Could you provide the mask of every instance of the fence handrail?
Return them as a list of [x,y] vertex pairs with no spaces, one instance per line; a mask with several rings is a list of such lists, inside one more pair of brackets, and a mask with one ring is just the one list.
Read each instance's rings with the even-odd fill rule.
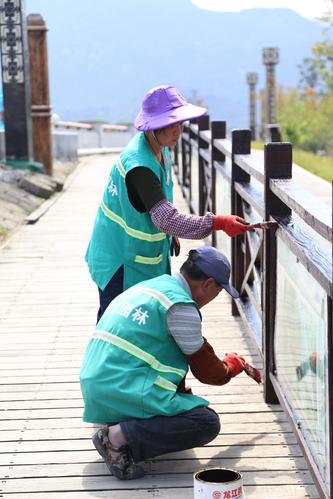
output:
[[293,179],[284,180],[278,179],[270,180],[270,188],[275,195],[296,213],[312,228],[320,235],[328,241],[332,242],[332,220],[325,204],[307,190],[299,187]]
[[127,132],[130,128],[130,127],[126,125],[108,124],[104,124],[102,125],[103,131],[108,132],[116,132],[114,131]]
[[54,128],[62,128],[60,127],[67,128],[71,128],[75,129],[80,130],[80,129],[93,130],[93,125],[86,123],[77,122],[73,121],[68,121],[58,120],[53,123]]
[[[311,194],[308,190],[299,187],[293,179],[275,179],[270,182],[270,189],[308,225],[311,229],[315,231],[327,241],[332,242],[333,234],[331,217],[327,210],[327,206],[319,199]],[[242,170],[257,180],[262,184],[264,183],[264,165],[259,163],[256,155],[251,154],[234,154],[234,161]],[[227,139],[214,139],[213,146],[230,159],[232,155],[232,141]],[[198,124],[191,124],[188,128],[200,138],[210,145],[211,150],[211,134],[210,130],[198,131]],[[210,152],[203,148],[198,148],[198,152],[199,156],[208,161]],[[197,147],[197,141],[193,138],[189,139],[189,134],[184,133],[184,140],[190,140],[192,147]]]
[[67,128],[65,129],[71,128],[77,130],[84,130],[95,131],[96,127],[100,127],[104,132],[125,132],[129,131],[130,127],[126,125],[108,124],[96,124],[80,122],[72,121],[57,120],[52,124],[56,128]]

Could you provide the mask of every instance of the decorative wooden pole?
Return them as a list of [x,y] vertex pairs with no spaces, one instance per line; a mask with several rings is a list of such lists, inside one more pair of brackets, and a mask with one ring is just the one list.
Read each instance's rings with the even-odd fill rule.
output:
[[28,38],[29,44],[30,66],[31,98],[31,107],[33,138],[33,150],[35,160],[42,163],[47,174],[52,175],[53,170],[52,163],[52,147],[51,124],[51,112],[49,92],[48,62],[47,45],[47,30],[46,23],[40,14],[32,14],[27,17],[28,27]]
[[275,85],[276,87],[275,78],[275,66],[279,61],[279,48],[263,48],[263,62],[266,67],[266,124],[273,124],[276,122],[275,109]]
[[30,89],[29,68],[27,34],[25,20],[23,0],[0,0],[0,28],[2,79],[4,99],[4,111],[6,155],[7,160],[21,161],[25,161],[29,162],[32,158],[32,129],[30,109]]
[[256,126],[256,92],[255,88],[258,81],[258,74],[252,72],[247,74],[247,82],[249,86],[249,125],[250,131],[251,129],[252,140],[256,140],[257,135]]

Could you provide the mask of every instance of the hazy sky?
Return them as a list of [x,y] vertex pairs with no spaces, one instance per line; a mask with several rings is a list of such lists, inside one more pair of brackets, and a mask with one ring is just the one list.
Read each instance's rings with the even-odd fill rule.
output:
[[327,10],[327,5],[332,6],[332,2],[327,2],[327,0],[231,0],[192,0],[192,3],[202,8],[213,10],[218,10],[228,12],[233,12],[245,9],[260,7],[274,8],[277,7],[286,7],[294,10],[304,17],[311,18],[319,17],[324,12]]

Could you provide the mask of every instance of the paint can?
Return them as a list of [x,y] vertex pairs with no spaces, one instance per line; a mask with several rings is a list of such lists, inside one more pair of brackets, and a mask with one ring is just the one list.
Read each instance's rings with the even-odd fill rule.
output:
[[243,488],[243,478],[241,474],[235,470],[217,467],[215,468],[206,468],[198,471],[193,475],[194,479],[194,499],[223,499],[227,498],[238,499],[245,499],[245,496]]

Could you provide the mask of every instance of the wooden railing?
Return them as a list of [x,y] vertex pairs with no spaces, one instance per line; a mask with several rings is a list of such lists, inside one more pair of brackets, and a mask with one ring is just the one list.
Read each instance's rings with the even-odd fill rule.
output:
[[223,250],[230,257],[232,268],[232,282],[242,297],[232,302],[232,314],[241,316],[263,359],[264,367],[264,396],[267,403],[281,403],[287,413],[309,464],[322,497],[333,497],[333,414],[332,301],[333,294],[332,261],[332,209],[298,186],[292,178],[292,147],[290,143],[275,142],[267,143],[263,154],[251,152],[251,130],[233,130],[230,138],[226,138],[226,123],[221,121],[210,121],[207,115],[186,125],[175,155],[175,172],[192,213],[201,215],[208,211],[216,213],[231,213],[241,216],[249,222],[269,220],[278,222],[277,229],[264,231],[259,229],[231,239],[219,233],[212,234],[212,244]]
[[114,147],[118,148],[126,145],[133,135],[133,131],[130,126],[111,124],[95,124],[69,121],[57,120],[53,122],[53,130],[58,132],[73,133],[77,134],[78,144],[78,148],[81,150],[92,148],[109,148]]

